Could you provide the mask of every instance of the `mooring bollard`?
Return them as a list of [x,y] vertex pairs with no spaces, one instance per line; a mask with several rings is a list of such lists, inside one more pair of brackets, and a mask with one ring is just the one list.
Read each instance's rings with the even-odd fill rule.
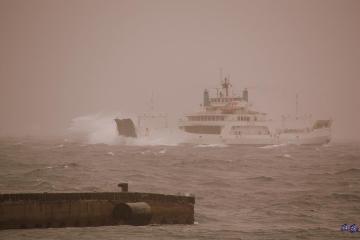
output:
[[118,187],[120,187],[122,192],[128,192],[128,183],[120,183],[119,182]]

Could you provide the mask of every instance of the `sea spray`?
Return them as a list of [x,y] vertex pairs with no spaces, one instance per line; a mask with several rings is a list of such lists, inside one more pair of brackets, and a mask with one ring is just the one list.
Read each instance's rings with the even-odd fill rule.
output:
[[137,117],[129,114],[125,114],[113,113],[109,114],[97,113],[97,114],[82,116],[73,119],[68,130],[69,138],[88,144],[99,144],[118,145],[125,144],[123,145],[149,146],[164,145],[173,146],[177,145],[183,141],[183,133],[174,128],[155,129],[151,129],[149,136],[140,136],[137,138],[119,136],[116,127],[114,120],[116,117],[121,118],[128,118],[132,119],[134,123],[137,123]]
[[116,114],[107,114],[97,113],[97,114],[82,116],[74,118],[71,122],[71,124],[68,130],[70,137],[78,141],[84,142],[88,144],[102,144],[100,143],[111,145],[125,143],[125,139],[117,135],[116,126],[114,122],[114,116],[119,116]]

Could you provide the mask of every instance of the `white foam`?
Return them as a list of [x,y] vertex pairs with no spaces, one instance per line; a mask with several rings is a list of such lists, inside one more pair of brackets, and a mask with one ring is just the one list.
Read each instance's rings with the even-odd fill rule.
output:
[[282,147],[288,145],[286,144],[275,144],[273,145],[268,145],[259,147],[257,148],[266,149],[270,149]]
[[216,147],[227,147],[227,145],[225,144],[201,144],[193,146],[199,148]]
[[280,154],[282,155],[278,155],[276,156],[280,158],[293,159],[293,157],[289,154]]
[[75,118],[72,120],[70,128],[68,129],[71,137],[84,142],[88,144],[101,144],[101,143],[110,145],[119,143],[122,140],[120,136],[118,136],[116,130],[116,126],[113,119],[116,114],[105,115],[105,114],[98,113],[98,114],[83,116]]
[[166,153],[166,149],[161,149],[163,150],[159,151],[159,154],[165,154]]

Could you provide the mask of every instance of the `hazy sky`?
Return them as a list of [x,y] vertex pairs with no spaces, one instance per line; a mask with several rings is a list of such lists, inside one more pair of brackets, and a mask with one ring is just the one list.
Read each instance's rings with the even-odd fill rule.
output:
[[360,138],[360,0],[265,0],[261,1],[223,0],[158,0],[130,1],[75,0],[0,0],[0,135],[37,135],[62,133],[74,117],[103,112],[139,112],[147,110],[150,97],[154,91],[156,107],[159,111],[179,114],[197,109],[202,100],[202,89],[215,87],[219,80],[219,67],[223,68],[224,73],[230,74],[233,84],[238,91],[248,86],[250,99],[259,109],[274,115],[295,112],[295,94],[299,92],[300,108],[302,112],[312,113],[315,118],[334,118],[334,133],[337,138]]

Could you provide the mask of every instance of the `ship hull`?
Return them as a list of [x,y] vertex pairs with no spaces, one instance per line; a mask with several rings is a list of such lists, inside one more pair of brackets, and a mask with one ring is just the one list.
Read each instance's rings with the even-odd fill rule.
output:
[[309,145],[320,145],[325,144],[330,142],[331,138],[331,133],[330,129],[322,129],[320,130],[314,130],[310,132],[301,134],[291,134],[269,135],[232,136],[207,134],[201,134],[185,133],[184,143],[197,144],[215,144],[238,145],[261,145],[284,144]]
[[282,134],[279,136],[278,143],[281,144],[289,144],[310,145],[319,145],[329,143],[331,139],[331,129],[329,128],[325,128],[323,129],[317,129],[307,133],[299,134]]
[[[309,145],[319,145],[329,143],[331,139],[331,128],[324,128],[314,129],[310,131],[299,133],[262,134],[256,135],[257,134],[249,135],[238,135],[230,134],[229,127],[224,127],[220,133],[221,134],[205,134],[191,133],[183,131],[183,134],[181,143],[196,144],[214,144],[237,145],[261,145],[284,144]],[[122,136],[134,138],[142,136],[143,137],[149,137],[154,130],[150,128],[146,128],[145,134],[128,119],[121,120],[117,119],[114,121],[116,122],[119,135]]]

